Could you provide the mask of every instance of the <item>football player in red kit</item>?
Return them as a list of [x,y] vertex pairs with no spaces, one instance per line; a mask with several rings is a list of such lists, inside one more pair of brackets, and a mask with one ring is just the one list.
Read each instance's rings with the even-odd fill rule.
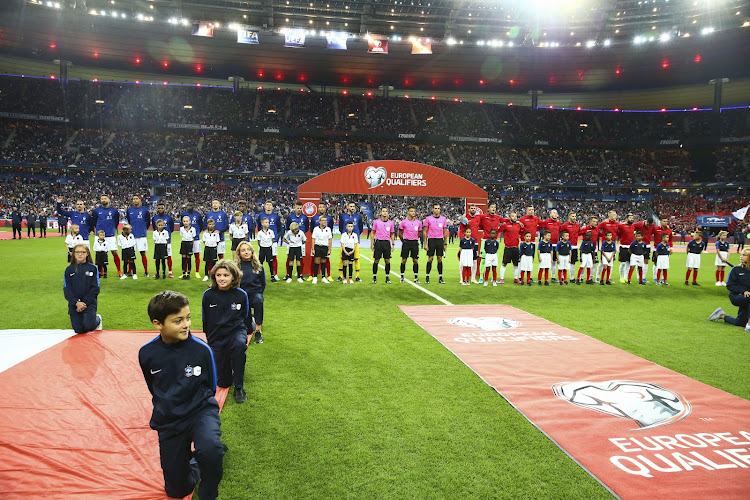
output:
[[637,222],[634,225],[635,230],[643,233],[643,241],[646,245],[646,251],[644,255],[643,280],[644,282],[649,283],[646,279],[649,261],[651,257],[651,252],[656,247],[652,245],[653,232],[655,228],[652,221],[651,217],[649,217],[643,221]]
[[502,266],[500,272],[500,283],[503,284],[506,267],[511,262],[514,267],[514,283],[519,283],[519,276],[520,272],[519,263],[520,255],[519,248],[521,231],[526,232],[522,225],[517,219],[517,213],[512,212],[509,220],[500,226],[500,230],[504,235],[504,250],[502,262]]
[[630,213],[626,216],[626,221],[620,224],[618,231],[618,236],[620,241],[620,247],[618,259],[620,263],[619,268],[620,283],[623,284],[627,282],[627,277],[629,273],[630,265],[630,254],[629,247],[635,240],[634,214]]
[[579,234],[586,234],[581,232],[581,227],[577,220],[577,216],[576,212],[570,212],[568,216],[568,221],[564,223],[560,226],[560,230],[568,232],[569,238],[571,245],[571,250],[569,268],[569,275],[574,277],[575,265],[578,260],[579,248]]
[[535,215],[535,210],[533,206],[528,206],[526,210],[526,215],[522,216],[519,220],[523,227],[525,232],[529,232],[531,235],[531,242],[534,243],[538,234],[540,226],[542,222],[540,218]]

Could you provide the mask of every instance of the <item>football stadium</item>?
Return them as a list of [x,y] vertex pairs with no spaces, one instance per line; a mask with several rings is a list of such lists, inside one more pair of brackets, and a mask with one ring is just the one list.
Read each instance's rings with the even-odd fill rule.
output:
[[0,4],[0,294],[6,308],[0,319],[0,382],[5,389],[0,422],[0,496],[5,499],[85,499],[576,498],[749,498],[750,494],[750,244],[750,8],[746,0],[477,0],[7,0]]

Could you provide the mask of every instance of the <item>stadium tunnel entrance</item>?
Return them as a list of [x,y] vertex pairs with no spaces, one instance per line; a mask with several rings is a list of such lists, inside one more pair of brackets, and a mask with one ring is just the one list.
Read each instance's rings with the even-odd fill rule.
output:
[[[322,193],[339,194],[384,195],[419,197],[460,198],[465,199],[465,212],[471,204],[476,205],[480,213],[485,213],[487,209],[487,192],[472,182],[451,172],[426,164],[397,160],[377,160],[347,165],[322,174],[298,186],[298,198],[305,208],[305,215],[312,218],[317,212],[317,206],[322,200]],[[308,238],[302,272],[309,274],[311,267],[312,240]]]

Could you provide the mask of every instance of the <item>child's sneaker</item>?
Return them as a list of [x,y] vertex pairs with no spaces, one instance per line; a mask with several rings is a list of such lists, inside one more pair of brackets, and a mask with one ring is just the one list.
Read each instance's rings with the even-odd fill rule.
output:
[[544,286],[550,286],[550,282],[549,281],[545,281],[544,284]]
[[300,277],[297,279],[298,283],[304,283],[304,279],[301,277]]
[[312,282],[312,284],[317,284],[318,279],[316,278],[318,277],[313,277]]
[[170,278],[174,278],[174,276],[171,270],[168,274],[169,279]]
[[292,282],[292,278],[291,277],[287,277],[285,281],[286,283],[290,283]]
[[[504,284],[505,283],[504,279],[500,279],[499,282],[500,284]],[[514,283],[517,283],[518,281],[519,280],[514,280]],[[497,283],[497,281],[494,281],[494,283]]]
[[323,283],[328,284],[330,283],[328,279],[324,276],[324,278],[323,276],[321,280],[322,282]]
[[487,287],[489,285],[489,281],[485,281],[483,284],[483,286]]
[[197,271],[196,270],[195,275],[196,279],[201,279],[201,276],[199,272]]
[[137,274],[133,274],[132,277],[134,280],[137,280],[138,278]]
[[160,279],[160,277],[158,273],[154,276],[154,279]]
[[128,276],[124,274],[121,274],[120,277],[121,280],[127,279]]
[[209,280],[209,279],[208,275],[205,275],[202,280],[203,281],[205,282]]
[[498,284],[499,283],[495,280],[493,280],[493,282],[492,282],[494,287],[496,287]]
[[263,339],[261,331],[257,330],[256,329],[254,336],[254,343],[257,344],[261,344],[263,343]]
[[354,280],[350,278],[349,280],[349,284],[354,284]]

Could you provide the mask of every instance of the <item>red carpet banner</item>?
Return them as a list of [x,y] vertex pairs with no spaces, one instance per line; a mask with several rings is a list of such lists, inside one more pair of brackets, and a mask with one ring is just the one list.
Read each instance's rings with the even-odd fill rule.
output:
[[[0,496],[4,499],[92,499],[165,500],[157,434],[148,425],[152,410],[151,399],[138,363],[138,349],[159,333],[155,331],[138,332],[106,331],[73,336],[1,372],[0,380],[5,396],[0,404],[0,449],[3,459],[0,463]],[[221,390],[216,396],[221,406],[226,398],[226,390]]]
[[599,341],[509,306],[485,305],[455,306],[399,306],[407,315],[451,351],[567,453],[614,493],[623,498],[750,498],[750,402],[694,380]]

